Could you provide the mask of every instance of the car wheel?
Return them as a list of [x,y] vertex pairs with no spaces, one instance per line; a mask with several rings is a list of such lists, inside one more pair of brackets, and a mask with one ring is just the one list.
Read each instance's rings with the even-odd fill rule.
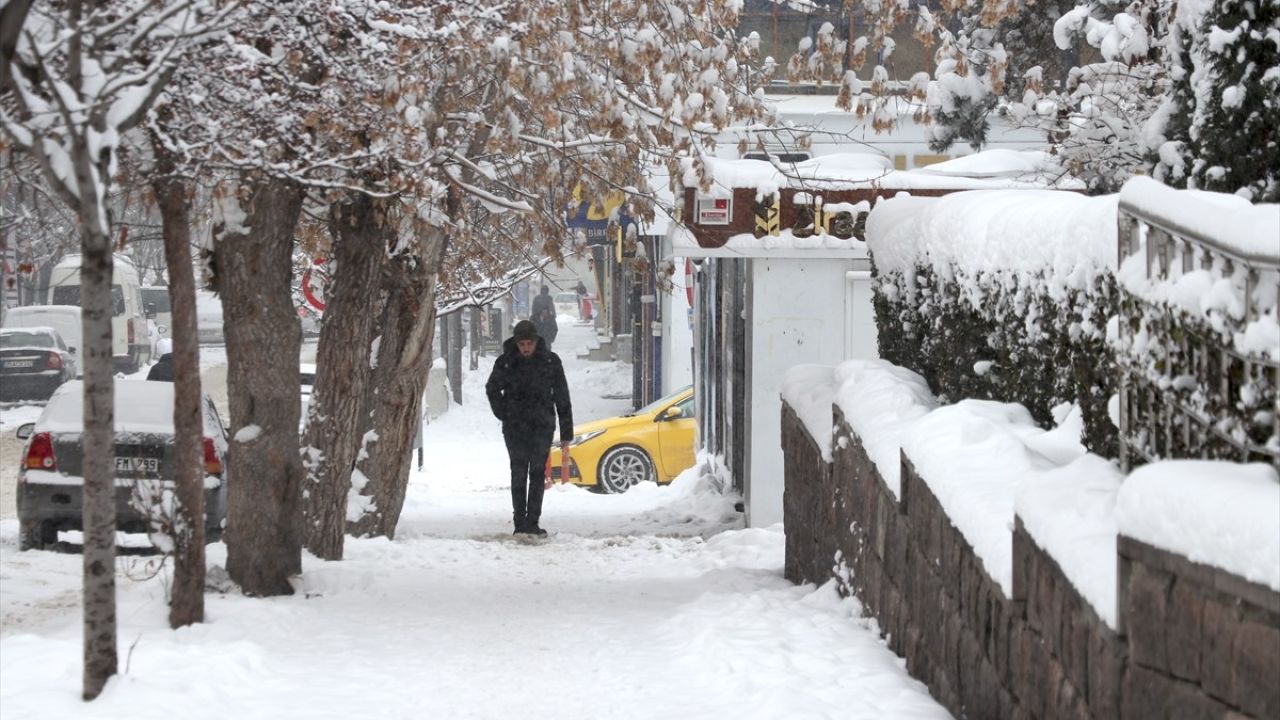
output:
[[604,493],[622,493],[641,482],[653,480],[655,476],[653,464],[647,453],[637,447],[624,445],[616,447],[608,451],[601,460],[598,470],[598,484]]
[[20,551],[35,550],[42,550],[57,542],[57,531],[49,521],[20,521],[19,529]]

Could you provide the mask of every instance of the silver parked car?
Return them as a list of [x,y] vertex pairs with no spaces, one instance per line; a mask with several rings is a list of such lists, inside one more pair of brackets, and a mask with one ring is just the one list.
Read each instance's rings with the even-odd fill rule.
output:
[[[56,542],[58,530],[82,530],[83,465],[83,382],[71,381],[54,393],[37,421],[19,426],[17,436],[26,441],[18,477],[17,498],[21,550],[41,549]],[[114,430],[115,503],[118,529],[127,532],[147,532],[149,523],[157,521],[155,506],[146,502],[173,488],[173,423],[174,385],[170,382],[131,380],[115,381]],[[209,396],[202,398],[206,540],[212,542],[220,538],[226,503],[224,464],[227,448],[227,432]]]

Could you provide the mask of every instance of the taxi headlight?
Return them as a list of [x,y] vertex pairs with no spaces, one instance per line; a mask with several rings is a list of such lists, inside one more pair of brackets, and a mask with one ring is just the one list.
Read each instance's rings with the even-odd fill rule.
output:
[[577,446],[582,444],[603,434],[606,431],[602,429],[575,435],[571,441],[571,446]]

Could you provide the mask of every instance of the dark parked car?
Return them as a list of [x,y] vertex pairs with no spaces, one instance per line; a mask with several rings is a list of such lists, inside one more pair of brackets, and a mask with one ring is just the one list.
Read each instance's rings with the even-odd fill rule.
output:
[[25,400],[44,400],[50,397],[58,387],[77,376],[77,365],[74,352],[70,350],[60,334],[53,327],[32,327],[0,329],[0,400],[10,401]]
[[[81,441],[83,426],[83,382],[74,380],[63,385],[49,400],[37,422],[19,426],[17,436],[26,441],[18,477],[17,498],[21,550],[40,549],[57,541],[58,530],[82,530],[83,452]],[[174,383],[119,379],[115,382],[114,431],[115,503],[118,529],[127,532],[146,532],[149,526],[143,498],[156,496],[173,486],[173,423]],[[207,394],[202,400],[206,540],[212,542],[220,538],[226,499],[224,460],[227,448],[226,429]]]

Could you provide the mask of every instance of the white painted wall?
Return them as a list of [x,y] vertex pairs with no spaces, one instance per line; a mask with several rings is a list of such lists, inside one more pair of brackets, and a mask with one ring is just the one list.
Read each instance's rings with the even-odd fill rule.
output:
[[[762,528],[782,521],[784,480],[780,421],[782,380],[787,370],[797,364],[836,364],[845,359],[850,325],[845,318],[849,292],[845,274],[866,263],[851,259],[807,259],[757,258],[752,261],[747,345],[752,353],[749,382],[750,423],[747,430],[746,509],[747,525]],[[865,348],[865,337],[855,344]],[[857,309],[865,317],[867,308]]]
[[676,272],[672,279],[674,287],[670,293],[659,293],[662,304],[662,394],[666,395],[691,384],[693,380],[692,362],[693,332],[691,326],[684,271],[685,258],[674,258]]

